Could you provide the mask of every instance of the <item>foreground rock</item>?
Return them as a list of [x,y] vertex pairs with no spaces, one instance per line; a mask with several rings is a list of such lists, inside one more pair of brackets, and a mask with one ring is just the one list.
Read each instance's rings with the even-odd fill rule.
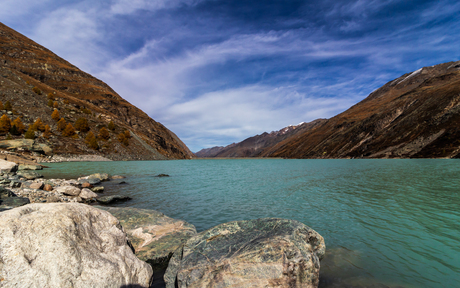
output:
[[33,204],[2,212],[0,219],[0,271],[2,287],[123,287],[131,285],[138,287],[148,287],[152,278],[152,269],[148,264],[137,259],[128,245],[126,236],[122,229],[118,220],[109,213],[90,206],[76,203],[68,204],[55,203],[51,204]]
[[8,161],[1,159],[0,160],[0,172],[3,173],[11,173],[17,171],[19,165],[13,162]]
[[238,221],[222,224],[198,234],[187,241],[183,247],[174,253],[164,277],[167,288],[203,287],[317,287],[319,283],[320,260],[326,251],[323,237],[313,230],[300,222],[291,220],[267,218],[247,221]]
[[96,206],[97,208],[105,210],[109,212],[118,219],[125,230],[135,250],[135,253],[138,258],[150,264],[156,270],[166,269],[168,263],[174,251],[183,245],[188,239],[196,234],[196,230],[194,226],[184,221],[173,219],[164,215],[163,213],[153,210],[130,208],[117,208]]
[[30,199],[23,197],[16,197],[18,196],[11,191],[11,190],[0,187],[0,212],[3,211],[22,206],[30,203]]

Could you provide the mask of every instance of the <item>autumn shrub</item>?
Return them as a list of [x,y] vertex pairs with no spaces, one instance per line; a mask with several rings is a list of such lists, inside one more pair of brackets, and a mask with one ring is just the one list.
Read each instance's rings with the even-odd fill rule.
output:
[[50,100],[54,100],[55,99],[54,94],[50,92],[49,94],[48,92],[47,98]]
[[44,138],[49,139],[51,135],[51,129],[49,125],[45,125],[45,130],[43,134],[43,136]]
[[57,126],[58,131],[63,131],[66,127],[67,124],[64,118],[62,118],[58,121]]
[[11,121],[9,117],[5,114],[3,114],[0,118],[0,132],[2,133],[6,133],[10,131],[11,127]]
[[10,111],[12,110],[12,106],[10,102],[11,101],[6,101],[4,105],[4,110]]
[[49,107],[53,107],[53,105],[54,101],[51,99],[49,99],[47,104]]
[[59,106],[57,101],[54,101],[53,106],[53,108],[57,109],[58,107]]
[[33,125],[29,125],[27,132],[24,134],[24,138],[27,139],[35,139],[35,130],[33,129]]
[[75,123],[75,129],[82,132],[86,132],[89,131],[89,127],[88,122],[86,118],[79,118]]
[[128,146],[129,144],[129,140],[130,139],[126,138],[126,134],[125,133],[121,133],[119,134],[118,134],[117,138],[119,142],[123,144],[124,146]]
[[62,132],[62,136],[69,137],[75,136],[76,134],[75,130],[72,124],[70,123],[68,123],[65,128]]
[[81,110],[84,114],[88,114],[91,115],[92,114],[91,110],[90,110],[86,108],[81,108]]
[[99,149],[99,145],[98,144],[95,136],[91,130],[87,135],[85,139],[85,142],[88,146],[89,147],[95,150]]
[[108,125],[108,129],[113,130],[111,131],[115,130],[116,126],[115,128],[115,125],[112,120],[111,120]]
[[55,122],[56,120],[56,122],[60,120],[60,115],[58,110],[56,109],[55,108],[52,114],[51,113],[51,117]]
[[109,131],[104,127],[102,127],[99,132],[98,138],[99,137],[100,139],[107,140],[111,137],[110,136]]
[[36,118],[38,119],[35,121],[33,125],[33,129],[37,131],[43,131],[41,132],[45,131],[45,125],[40,118]]
[[12,128],[15,127],[16,131],[17,134],[15,134],[11,132],[13,135],[20,135],[24,133],[25,129],[25,125],[24,125],[19,117],[18,117],[13,121],[12,122]]
[[39,95],[42,95],[42,91],[37,87],[34,87],[32,88],[33,92],[34,92]]
[[124,133],[126,138],[129,139],[132,137],[130,131],[129,130],[125,130]]

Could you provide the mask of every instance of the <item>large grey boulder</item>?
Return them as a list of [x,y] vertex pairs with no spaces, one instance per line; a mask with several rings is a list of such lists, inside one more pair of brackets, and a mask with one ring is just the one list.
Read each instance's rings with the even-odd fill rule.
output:
[[135,250],[135,253],[138,258],[150,264],[156,270],[166,269],[173,252],[183,245],[188,239],[196,234],[196,228],[192,225],[184,221],[171,218],[158,211],[145,209],[129,208],[120,208],[96,206],[97,208],[105,210],[109,212],[116,217],[124,228]]
[[56,192],[60,193],[61,194],[71,196],[78,196],[81,192],[82,191],[78,188],[74,186],[68,185],[64,186],[60,186],[55,188]]
[[152,268],[146,263],[136,258],[128,244],[126,236],[118,220],[109,213],[87,205],[74,203],[51,203],[47,204],[32,204],[0,213],[0,265],[1,287],[149,287],[152,277]]
[[9,173],[16,172],[18,168],[18,164],[17,164],[14,162],[7,161],[2,159],[0,159],[0,174],[3,173]]
[[183,247],[174,253],[164,277],[167,288],[202,287],[302,287],[310,288],[317,287],[319,283],[320,260],[326,251],[323,237],[313,230],[300,222],[293,220],[266,218],[254,220],[229,222],[200,233],[188,240]]
[[15,140],[6,140],[0,141],[0,148],[9,149],[16,149],[20,148],[39,153],[41,154],[52,155],[52,148],[45,144],[41,144],[34,141],[35,140],[27,139],[19,139]]

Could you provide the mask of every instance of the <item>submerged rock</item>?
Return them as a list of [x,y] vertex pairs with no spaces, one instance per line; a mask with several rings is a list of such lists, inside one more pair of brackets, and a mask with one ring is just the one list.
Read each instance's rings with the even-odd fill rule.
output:
[[110,178],[113,179],[123,179],[127,177],[119,175],[118,175],[114,175]]
[[132,198],[128,196],[118,195],[111,195],[109,196],[105,196],[97,198],[95,200],[102,204],[110,204],[115,202],[119,202],[131,200]]
[[52,203],[48,204],[32,204],[2,212],[0,219],[0,271],[2,287],[149,287],[152,277],[152,269],[148,264],[137,259],[128,245],[126,235],[120,225],[118,220],[109,213],[84,204],[73,204]]
[[93,190],[91,191],[98,193],[103,193],[104,189],[104,187],[102,186],[97,186],[93,187],[89,190]]
[[97,206],[97,208],[105,210],[109,212],[118,219],[125,230],[135,250],[135,253],[138,258],[150,264],[154,270],[166,269],[173,252],[183,245],[188,239],[196,234],[196,228],[192,225],[184,221],[171,218],[158,211],[145,209],[127,208],[101,207]]
[[159,174],[154,177],[161,177],[159,178],[164,177],[171,177],[167,174]]
[[267,218],[247,221],[235,221],[219,225],[190,238],[183,247],[174,253],[164,277],[167,288],[183,287],[305,287],[310,288],[317,287],[319,283],[320,260],[325,252],[325,244],[322,236],[312,229],[297,221],[284,219]]

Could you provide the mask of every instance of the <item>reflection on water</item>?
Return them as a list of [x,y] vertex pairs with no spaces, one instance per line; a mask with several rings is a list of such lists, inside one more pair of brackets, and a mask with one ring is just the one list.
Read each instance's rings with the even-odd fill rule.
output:
[[[117,180],[106,183],[107,194],[123,194],[131,196],[134,200],[119,205],[158,210],[171,217],[185,220],[195,225],[199,232],[221,223],[236,220],[275,217],[296,219],[315,229],[325,238],[327,250],[321,269],[321,287],[456,287],[460,280],[460,180],[460,160],[300,160],[254,159],[250,160],[215,160],[73,163],[51,164],[62,171],[60,175],[68,178],[97,172],[126,175],[127,185],[117,185]],[[168,174],[172,177],[158,178],[153,176],[162,173]],[[57,169],[47,169],[46,174],[58,174]]]

